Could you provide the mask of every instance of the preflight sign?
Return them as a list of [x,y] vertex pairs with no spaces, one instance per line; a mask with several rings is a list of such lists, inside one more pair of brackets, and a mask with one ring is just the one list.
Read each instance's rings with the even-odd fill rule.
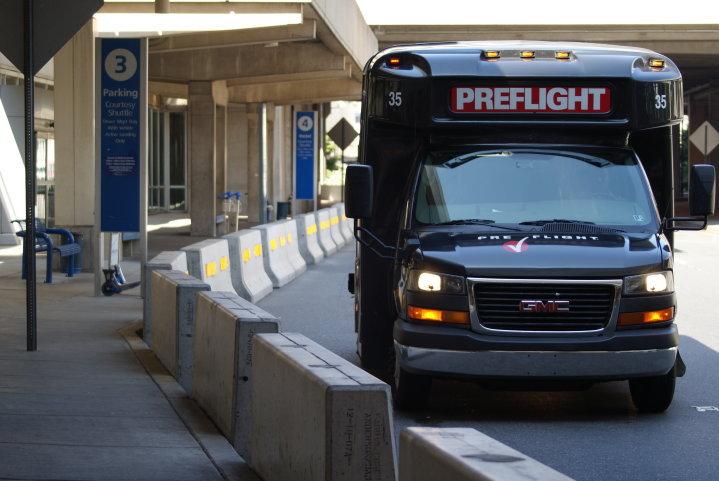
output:
[[136,232],[140,230],[141,144],[143,137],[141,129],[141,109],[146,107],[141,105],[142,71],[143,67],[141,39],[100,39],[101,58],[97,68],[101,70],[100,77],[99,94],[100,170],[100,226],[102,232]]

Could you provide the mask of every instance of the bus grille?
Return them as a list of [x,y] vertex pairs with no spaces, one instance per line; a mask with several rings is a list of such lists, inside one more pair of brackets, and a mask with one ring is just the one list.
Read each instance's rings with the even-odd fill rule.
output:
[[[554,284],[532,283],[496,283],[480,282],[475,285],[474,290],[477,312],[480,324],[487,328],[498,330],[539,331],[586,331],[602,329],[606,326],[610,319],[613,306],[614,286],[598,284]],[[568,312],[552,312],[552,301],[568,301]],[[558,303],[565,307],[567,303]],[[531,306],[539,304],[536,309]]]

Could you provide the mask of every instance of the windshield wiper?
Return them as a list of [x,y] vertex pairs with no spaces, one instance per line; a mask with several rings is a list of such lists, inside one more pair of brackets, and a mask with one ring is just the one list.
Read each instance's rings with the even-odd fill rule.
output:
[[501,225],[496,224],[496,221],[489,219],[457,219],[440,223],[434,224],[439,226],[444,225],[482,225],[502,229],[516,231],[523,231],[522,229],[518,228]]
[[[586,221],[569,219],[549,219],[547,220],[541,220],[527,221],[519,222],[518,225],[522,225],[543,226],[554,224],[566,224],[589,225],[596,225],[596,223],[590,221]],[[626,233],[626,231],[615,227],[603,226],[598,226],[599,228],[609,230],[607,231],[622,233]]]
[[577,224],[596,225],[594,222],[578,220],[566,219],[548,219],[544,220],[525,221],[517,223],[520,225],[524,225],[543,226],[548,224],[561,223]]

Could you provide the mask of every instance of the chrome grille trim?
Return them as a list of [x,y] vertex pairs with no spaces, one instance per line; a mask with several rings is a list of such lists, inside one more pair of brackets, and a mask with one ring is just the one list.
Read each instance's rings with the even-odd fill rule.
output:
[[[469,301],[470,319],[472,330],[479,333],[494,335],[537,337],[584,337],[591,336],[596,337],[606,335],[615,331],[617,322],[623,282],[622,279],[551,279],[485,278],[467,278],[467,293]],[[484,326],[479,319],[475,294],[475,286],[481,283],[544,285],[550,284],[585,285],[608,285],[614,288],[611,313],[608,321],[605,326],[599,329],[583,330],[517,330],[495,329]]]

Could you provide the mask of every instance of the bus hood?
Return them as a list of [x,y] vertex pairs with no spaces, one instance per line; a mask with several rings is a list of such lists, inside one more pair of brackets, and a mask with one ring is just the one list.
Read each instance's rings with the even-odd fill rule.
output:
[[619,277],[662,269],[670,257],[662,254],[664,246],[656,234],[552,234],[539,232],[505,233],[475,233],[439,232],[419,233],[420,246],[422,255],[422,269],[466,275],[472,277],[496,277],[500,276],[541,278],[556,277]]

